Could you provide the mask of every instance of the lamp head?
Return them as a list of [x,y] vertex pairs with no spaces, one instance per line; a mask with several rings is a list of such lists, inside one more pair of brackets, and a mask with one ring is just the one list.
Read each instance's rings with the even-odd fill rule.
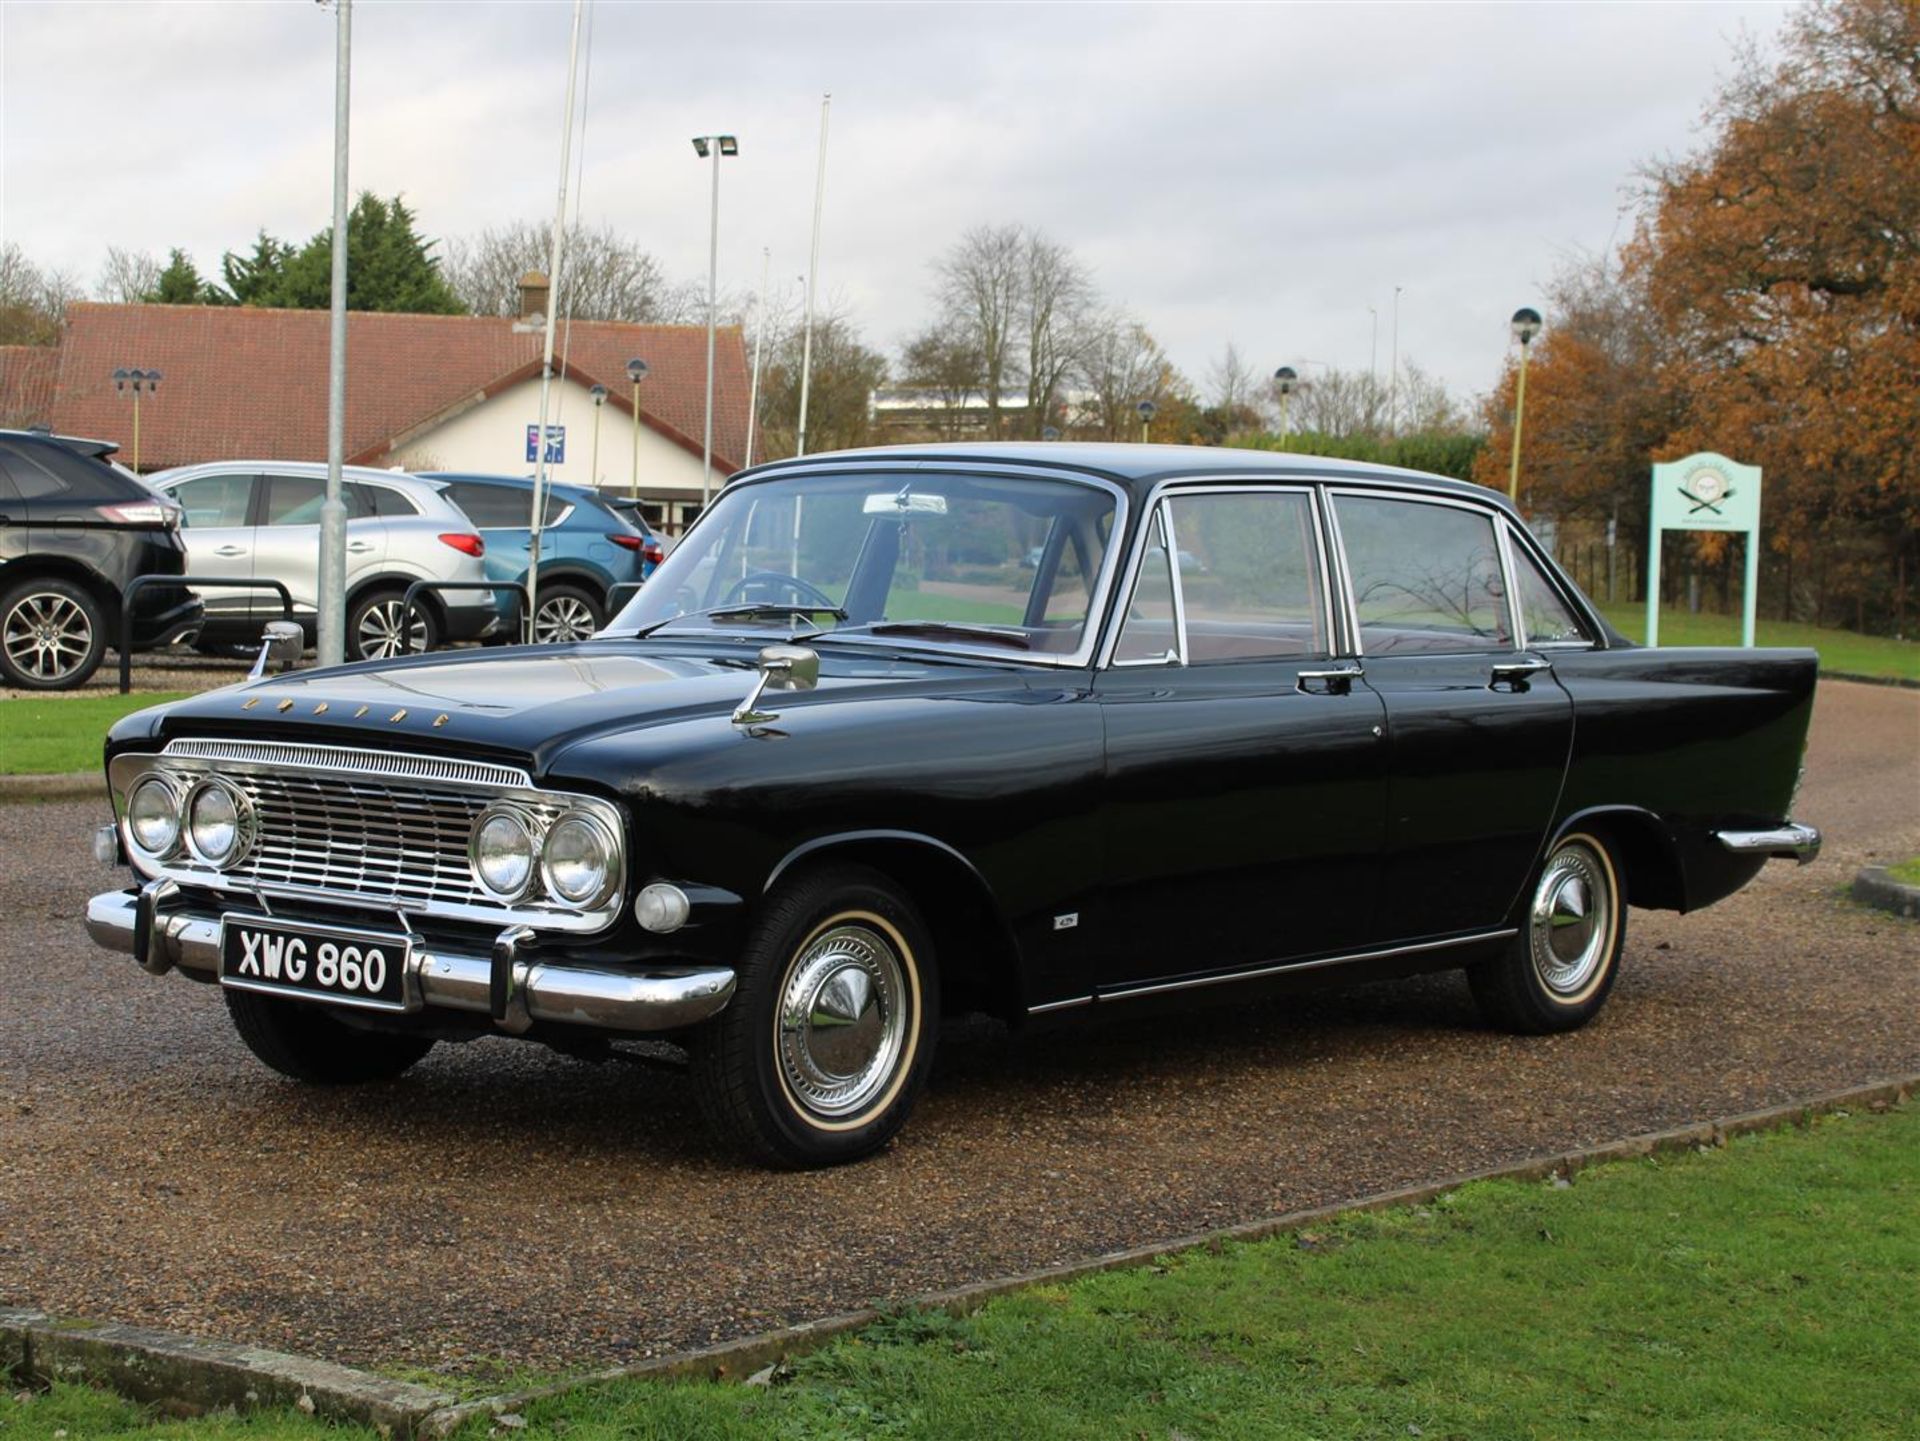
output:
[[1279,392],[1283,395],[1291,394],[1298,382],[1297,372],[1291,366],[1281,366],[1274,372],[1274,381]]
[[1136,411],[1143,421],[1150,421],[1157,412],[1157,405],[1151,400],[1143,400],[1136,405]]
[[1522,346],[1527,346],[1542,328],[1543,320],[1539,312],[1531,308],[1523,307],[1514,313],[1510,322],[1512,333]]
[[122,366],[113,370],[111,377],[116,391],[124,391],[130,376],[129,371]]
[[596,384],[589,389],[589,396],[592,402],[596,407],[604,404],[608,396],[608,388],[604,385]]
[[629,360],[626,365],[626,373],[631,383],[637,384],[648,376],[650,367],[644,359],[635,357]]

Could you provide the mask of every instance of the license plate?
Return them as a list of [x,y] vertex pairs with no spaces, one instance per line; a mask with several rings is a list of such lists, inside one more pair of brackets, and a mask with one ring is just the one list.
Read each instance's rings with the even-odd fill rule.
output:
[[407,1009],[405,978],[411,944],[406,934],[308,924],[289,924],[232,914],[222,917],[220,983],[235,988],[372,1009],[400,1011]]

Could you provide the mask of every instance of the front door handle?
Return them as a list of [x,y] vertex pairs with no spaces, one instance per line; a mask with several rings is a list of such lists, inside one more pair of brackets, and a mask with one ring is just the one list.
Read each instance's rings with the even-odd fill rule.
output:
[[1491,668],[1491,676],[1488,689],[1506,688],[1517,692],[1527,690],[1532,677],[1552,668],[1551,661],[1537,657],[1524,657],[1511,661],[1494,663]]
[[246,548],[234,545],[227,545],[215,549],[215,554],[224,557],[234,557],[246,554]]
[[1296,683],[1298,691],[1311,694],[1345,694],[1350,692],[1352,683],[1364,675],[1364,669],[1356,663],[1332,668],[1302,670],[1297,673]]
[[347,547],[349,552],[359,554],[369,553],[376,548],[373,544],[365,542],[354,542]]

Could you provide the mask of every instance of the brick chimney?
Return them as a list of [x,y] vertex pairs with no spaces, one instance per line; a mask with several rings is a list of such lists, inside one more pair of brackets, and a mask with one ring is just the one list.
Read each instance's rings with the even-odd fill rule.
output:
[[519,318],[524,321],[547,314],[550,291],[549,278],[537,271],[527,271],[520,279],[518,285],[520,296]]

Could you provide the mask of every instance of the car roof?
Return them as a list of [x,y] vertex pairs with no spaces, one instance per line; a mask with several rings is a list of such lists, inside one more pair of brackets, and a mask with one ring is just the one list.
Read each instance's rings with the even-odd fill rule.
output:
[[[259,471],[310,477],[326,477],[327,463],[249,459],[235,459],[195,463],[156,472],[146,478],[152,483],[169,482],[208,472]],[[417,490],[438,496],[440,483],[402,471],[360,466],[342,466],[342,477],[357,481],[390,484],[405,490]]]
[[115,441],[58,434],[45,429],[0,428],[0,438],[19,438],[52,442],[78,454],[94,458],[103,458],[119,451],[120,445]]
[[1104,478],[1142,495],[1165,479],[1200,479],[1222,483],[1270,483],[1278,478],[1377,483],[1450,494],[1510,510],[1505,496],[1486,487],[1438,475],[1388,465],[1285,452],[1223,447],[1116,443],[1016,442],[966,442],[878,447],[818,453],[804,458],[770,462],[730,478],[728,484],[852,461],[903,465],[969,463],[1087,473]]
[[[442,471],[418,472],[424,478],[439,482],[481,483],[530,492],[534,484],[532,478],[498,474]],[[591,497],[601,498],[596,487],[549,480],[546,486],[548,493],[569,496],[576,498]]]

